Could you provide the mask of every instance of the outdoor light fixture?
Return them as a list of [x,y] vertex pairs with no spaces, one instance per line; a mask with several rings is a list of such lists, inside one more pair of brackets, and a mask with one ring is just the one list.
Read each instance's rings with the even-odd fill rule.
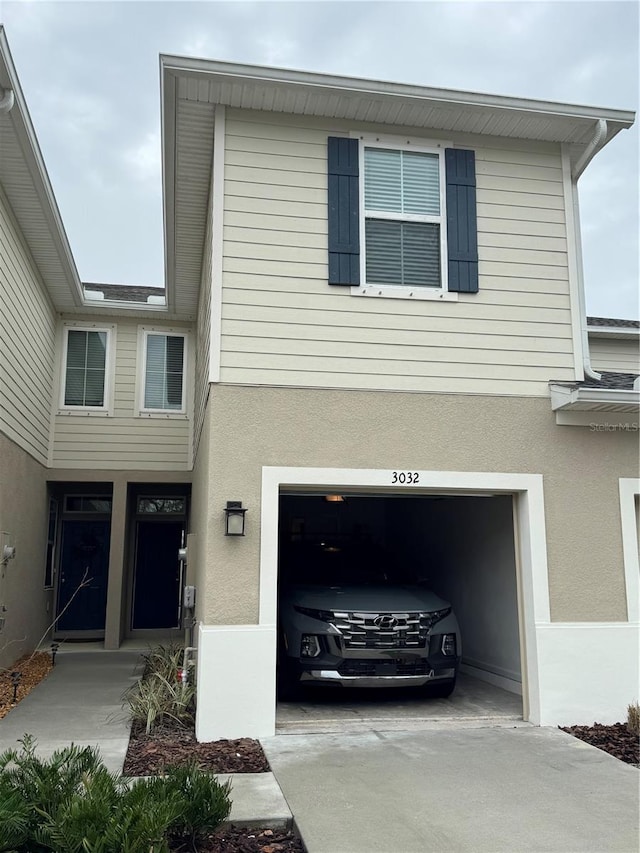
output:
[[225,535],[230,536],[245,536],[245,514],[248,509],[242,508],[242,501],[228,501],[224,510],[225,514]]
[[344,502],[345,498],[341,495],[337,494],[329,494],[324,496],[325,502]]

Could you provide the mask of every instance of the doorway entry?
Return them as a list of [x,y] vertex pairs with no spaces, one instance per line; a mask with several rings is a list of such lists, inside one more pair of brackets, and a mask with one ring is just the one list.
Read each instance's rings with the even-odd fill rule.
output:
[[135,506],[133,564],[133,586],[132,590],[130,628],[131,632],[178,629],[181,624],[181,594],[183,582],[183,565],[180,561],[178,552],[186,537],[187,495],[140,494],[134,496]]
[[107,495],[65,494],[63,501],[59,570],[56,600],[56,635],[70,638],[87,635],[98,638],[104,636],[110,543],[112,497]]

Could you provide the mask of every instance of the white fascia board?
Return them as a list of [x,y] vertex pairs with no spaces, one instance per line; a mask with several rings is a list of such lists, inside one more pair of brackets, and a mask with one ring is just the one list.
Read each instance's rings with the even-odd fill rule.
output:
[[571,408],[575,403],[592,403],[597,406],[605,403],[620,404],[638,407],[640,403],[640,392],[633,390],[600,388],[572,388],[560,385],[550,384],[552,411]]
[[[50,227],[51,236],[61,263],[66,271],[72,297],[75,305],[82,305],[84,301],[83,289],[45,164],[11,55],[4,29],[0,24],[0,83],[13,91],[15,101],[9,115],[20,143],[21,151],[33,180],[35,189],[42,207],[42,211]],[[47,283],[44,274],[43,279]]]
[[347,77],[282,68],[198,59],[173,55],[161,54],[160,59],[163,70],[183,75],[191,73],[213,75],[235,81],[242,80],[269,83],[276,85],[291,84],[312,89],[323,89],[357,95],[389,96],[440,103],[445,106],[462,107],[466,105],[527,112],[562,118],[595,120],[602,119],[631,127],[635,119],[634,111],[579,105],[441,88],[436,88],[363,78]]
[[176,82],[174,77],[162,73],[162,60],[160,66],[161,108],[161,148],[162,170],[163,222],[165,271],[165,288],[168,310],[175,311],[175,189],[176,171],[175,165],[176,149]]
[[618,338],[631,339],[636,338],[640,339],[640,328],[609,326],[611,327],[601,326],[593,326],[587,325],[587,330],[589,337],[600,338]]

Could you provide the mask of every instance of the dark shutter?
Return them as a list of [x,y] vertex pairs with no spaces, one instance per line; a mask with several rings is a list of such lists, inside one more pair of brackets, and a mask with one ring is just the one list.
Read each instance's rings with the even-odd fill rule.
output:
[[328,137],[328,246],[329,250],[328,283],[334,285],[360,285],[359,234],[359,170],[358,157],[359,151],[358,140],[338,137]]
[[445,149],[448,263],[448,291],[469,292],[478,292],[478,269],[475,156],[473,151],[460,149]]

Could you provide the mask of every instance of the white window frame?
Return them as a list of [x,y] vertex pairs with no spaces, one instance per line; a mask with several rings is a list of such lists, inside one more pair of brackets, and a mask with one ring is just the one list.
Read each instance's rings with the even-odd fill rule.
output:
[[[113,395],[115,364],[115,325],[110,325],[64,322],[62,329],[63,334],[60,379],[60,389],[58,414],[70,415],[77,414],[84,416],[113,416]],[[70,331],[89,331],[106,333],[105,374],[103,400],[103,406],[73,406],[65,403],[68,341]]]
[[[360,243],[360,286],[351,286],[351,294],[356,296],[411,299],[433,301],[458,301],[458,292],[448,292],[448,261],[446,223],[446,175],[444,151],[446,147],[453,147],[450,141],[391,136],[351,133],[351,137],[357,137],[359,141],[359,221]],[[366,279],[366,248],[365,227],[366,217],[364,187],[365,170],[364,165],[364,149],[374,147],[396,150],[413,151],[417,153],[437,154],[439,158],[440,202],[440,212],[439,216],[383,212],[377,213],[375,218],[397,221],[435,223],[440,225],[441,282],[439,288],[369,283]]]
[[[138,416],[145,417],[155,417],[185,419],[187,415],[187,391],[189,348],[189,333],[183,329],[141,326],[138,330],[137,388],[136,411]],[[147,345],[149,335],[158,335],[184,338],[183,355],[182,397],[180,409],[166,409],[146,407],[144,404],[145,396]]]

